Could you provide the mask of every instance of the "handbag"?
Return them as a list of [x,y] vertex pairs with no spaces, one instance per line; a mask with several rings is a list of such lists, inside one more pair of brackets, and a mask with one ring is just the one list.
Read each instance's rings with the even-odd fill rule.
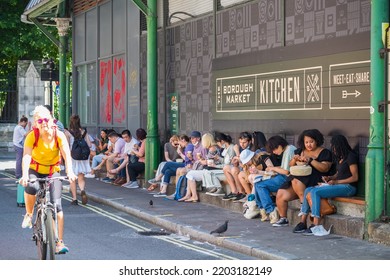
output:
[[[333,214],[337,212],[337,209],[335,205],[331,204],[327,198],[321,198],[320,203],[320,216],[323,217],[323,216]],[[312,203],[311,192],[309,192],[306,197],[307,200],[310,206],[311,207],[312,207]]]
[[[243,209],[243,214],[246,219],[253,219],[259,216],[260,214],[260,210],[257,205],[255,200],[254,199],[254,195],[252,194],[248,196],[248,200],[243,204],[244,211]],[[253,200],[250,200],[251,199]]]
[[290,174],[296,176],[307,176],[311,175],[312,171],[312,167],[309,165],[295,165],[290,167]]

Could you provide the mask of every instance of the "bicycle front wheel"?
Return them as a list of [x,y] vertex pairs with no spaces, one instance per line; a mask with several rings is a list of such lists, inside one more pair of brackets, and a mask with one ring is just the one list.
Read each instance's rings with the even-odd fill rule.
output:
[[46,246],[47,253],[50,260],[54,260],[55,258],[55,249],[56,245],[55,243],[54,224],[53,213],[51,210],[47,210],[46,213],[45,217],[45,221],[46,241],[45,248]]
[[35,240],[38,252],[38,256],[40,260],[46,260],[47,252],[47,245],[44,241],[43,243],[43,222],[42,211],[37,211],[37,214],[36,221],[34,224],[34,240]]

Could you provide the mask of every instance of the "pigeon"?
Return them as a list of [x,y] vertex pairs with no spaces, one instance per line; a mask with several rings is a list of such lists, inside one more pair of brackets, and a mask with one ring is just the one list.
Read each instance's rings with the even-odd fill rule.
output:
[[228,228],[228,220],[226,220],[225,223],[220,226],[216,229],[210,232],[210,234],[217,233],[220,235],[222,233],[226,232]]
[[153,207],[153,200],[150,200],[149,203],[150,207]]

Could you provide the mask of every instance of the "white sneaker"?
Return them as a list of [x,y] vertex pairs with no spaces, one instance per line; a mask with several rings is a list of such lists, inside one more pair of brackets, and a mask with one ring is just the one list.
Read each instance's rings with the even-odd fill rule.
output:
[[317,225],[319,226],[315,226],[311,228],[311,232],[312,232],[314,236],[325,236],[330,234],[331,230],[333,225],[330,226],[329,230],[327,230],[322,226],[324,225]]
[[22,224],[22,228],[32,228],[32,216],[26,213],[23,220]]
[[270,223],[273,224],[277,223],[279,220],[279,214],[276,206],[273,211],[269,213]]
[[164,193],[159,192],[159,193],[152,195],[155,197],[166,197],[167,195],[168,194]]
[[269,218],[264,208],[262,208],[261,207],[260,212],[261,221],[264,222],[269,220]]
[[132,181],[128,183],[127,183],[121,186],[129,189],[134,189],[139,188],[138,182],[136,181]]
[[224,188],[219,188],[214,192],[206,192],[207,195],[216,196],[224,196],[225,194],[224,190],[222,189]]
[[88,173],[83,176],[86,178],[95,178],[95,174]]

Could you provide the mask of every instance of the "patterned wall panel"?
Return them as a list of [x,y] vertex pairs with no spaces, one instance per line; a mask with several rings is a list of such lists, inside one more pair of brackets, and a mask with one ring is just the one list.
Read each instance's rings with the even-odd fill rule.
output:
[[[202,131],[208,131],[213,129],[213,117],[210,112],[213,101],[211,99],[211,72],[214,55],[214,43],[216,51],[216,58],[227,58],[246,53],[252,53],[256,57],[259,51],[323,40],[329,38],[348,36],[369,31],[370,27],[370,0],[258,0],[217,12],[216,16],[215,37],[214,41],[214,19],[212,15],[185,22],[166,29],[165,40],[165,48],[163,48],[163,35],[159,36],[159,55],[165,55],[165,68],[160,65],[159,70],[165,69],[165,76],[159,76],[160,82],[159,90],[160,108],[165,100],[164,96],[172,92],[179,92],[180,126],[181,132],[189,132],[195,129]],[[142,94],[146,97],[146,70],[142,68]],[[141,58],[146,58],[146,41],[144,37],[141,41]],[[159,118],[160,123],[165,122],[164,117]],[[227,126],[233,126],[233,122],[226,122]],[[164,109],[159,108],[159,112],[163,113]],[[144,62],[141,67],[147,67]],[[160,58],[159,63],[164,63]]]

